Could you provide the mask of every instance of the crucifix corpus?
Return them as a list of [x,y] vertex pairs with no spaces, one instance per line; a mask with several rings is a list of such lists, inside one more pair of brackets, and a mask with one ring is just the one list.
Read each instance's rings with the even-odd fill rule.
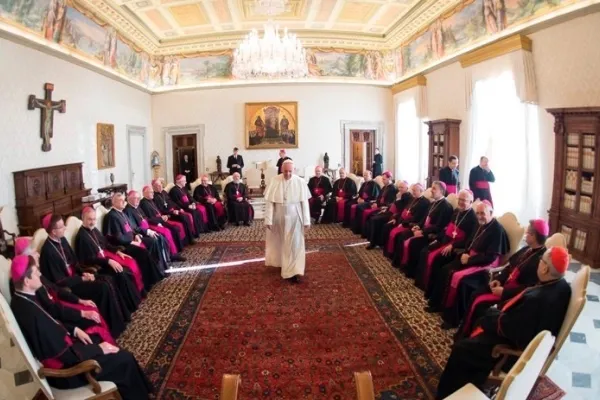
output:
[[37,108],[41,109],[41,120],[40,135],[43,140],[42,151],[47,152],[51,150],[51,145],[50,140],[53,136],[53,118],[54,110],[58,110],[61,114],[66,112],[66,100],[52,101],[52,92],[55,86],[51,83],[45,83],[44,87],[45,93],[44,99],[37,99],[34,95],[30,95],[28,99],[28,110],[33,110]]

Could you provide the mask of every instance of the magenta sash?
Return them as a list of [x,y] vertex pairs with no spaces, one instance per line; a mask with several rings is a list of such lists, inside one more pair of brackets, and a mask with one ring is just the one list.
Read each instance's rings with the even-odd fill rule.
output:
[[221,217],[225,215],[225,213],[223,205],[220,201],[216,201],[213,205],[214,206],[217,217]]
[[489,189],[490,187],[490,185],[488,181],[476,181],[475,183],[475,187],[478,189]]
[[131,227],[129,223],[125,223],[125,224],[124,228],[126,233],[132,232],[132,231]]
[[369,208],[365,210],[364,210],[362,215],[361,226],[365,226],[367,218],[367,217],[379,209],[375,208],[376,209],[370,208]]
[[323,194],[324,193],[324,189],[319,187],[313,189],[313,196],[317,197]]
[[424,227],[425,229],[431,227],[432,225],[430,219],[430,217],[428,216],[425,221]]
[[[445,232],[445,236],[452,238],[448,243],[432,251],[429,251],[426,264],[423,278],[423,282],[426,288],[428,284],[431,272],[431,267],[437,255],[441,253],[442,249],[448,245],[460,240],[463,240],[466,236],[465,232],[458,228],[455,228],[454,222],[451,222],[446,228]],[[456,235],[457,236],[453,237],[453,233],[456,229]]]
[[345,200],[343,199],[339,201],[337,201],[337,222],[342,222],[344,218],[345,210]]
[[196,205],[196,209],[200,212],[202,219],[205,224],[208,224],[208,215],[206,209],[203,205],[197,204]]
[[408,230],[410,228],[404,227],[401,224],[391,230],[390,233],[387,244],[386,249],[389,254],[392,254],[394,250],[395,238],[397,235],[403,232]]
[[361,196],[364,200],[365,200],[369,198],[369,194],[365,192],[363,192]]
[[390,207],[388,211],[393,214],[395,214],[397,211],[397,207],[395,203],[393,203]]
[[409,248],[411,240],[415,238],[415,236],[413,236],[409,238],[405,240],[404,239],[403,246],[404,247],[401,261],[401,265],[406,265],[408,262],[409,252]]
[[404,209],[401,214],[401,219],[403,220],[409,217],[411,213],[409,209]]
[[355,219],[356,215],[356,211],[358,204],[354,204],[352,205],[351,206],[350,215],[350,219],[353,221]]
[[176,227],[178,231],[179,236],[181,240],[185,240],[186,235],[185,228],[183,224],[183,223],[177,221],[169,220],[168,223]]
[[167,241],[169,248],[171,254],[177,254],[178,250],[175,243],[170,230],[169,229],[165,227],[161,227],[157,225],[151,225],[152,229],[164,236]]
[[189,203],[189,200],[187,195],[183,195],[182,198],[182,202],[186,204]]
[[144,230],[145,230],[149,229],[149,225],[146,219],[142,219],[141,224],[140,222],[140,227]]
[[[492,293],[487,294],[482,294],[476,297],[471,306],[465,319],[464,327],[467,329],[471,326],[472,317],[475,310],[478,305],[484,302],[489,302],[498,303],[501,298]],[[470,332],[462,332],[465,334],[470,334]]]
[[[56,358],[48,358],[50,359],[45,359],[40,361],[44,367],[54,369],[62,369],[64,364],[63,363],[60,359]],[[65,334],[65,335],[64,339],[67,346],[70,347],[74,344],[72,340],[68,334]]]
[[189,213],[188,212],[180,211],[180,215],[181,214],[188,220],[191,227],[192,232],[195,237],[197,234],[196,228],[194,222],[193,216]]
[[[494,261],[488,265],[482,266],[473,266],[453,273],[451,279],[450,285],[448,289],[448,295],[446,299],[445,306],[449,307],[453,306],[455,300],[458,287],[462,279],[479,271],[484,270],[490,269],[498,266],[500,261],[500,257],[496,257]],[[471,250],[469,253],[471,255],[478,254]]]
[[453,193],[456,194],[457,192],[457,185],[446,185],[446,188],[447,194]]
[[104,257],[110,259],[118,263],[123,267],[128,268],[132,273],[134,277],[136,286],[140,294],[144,288],[143,277],[140,269],[135,259],[131,258],[122,258],[118,255],[109,251],[104,250]]

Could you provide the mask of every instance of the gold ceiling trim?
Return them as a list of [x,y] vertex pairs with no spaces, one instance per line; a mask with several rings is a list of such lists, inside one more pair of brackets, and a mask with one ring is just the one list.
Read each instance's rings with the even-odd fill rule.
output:
[[465,68],[482,62],[491,59],[519,50],[532,51],[532,40],[526,36],[519,34],[517,34],[498,41],[470,52],[459,57],[459,61],[462,67]]
[[394,95],[403,91],[419,86],[426,86],[427,80],[424,75],[417,75],[413,77],[401,82],[396,84],[391,87],[392,94]]

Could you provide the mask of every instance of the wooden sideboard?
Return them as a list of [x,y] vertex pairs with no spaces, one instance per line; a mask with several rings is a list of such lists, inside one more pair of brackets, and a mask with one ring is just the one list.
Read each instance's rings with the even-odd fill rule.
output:
[[89,195],[91,190],[84,187],[82,172],[82,163],[76,163],[13,172],[15,190],[16,206],[19,230],[22,234],[32,235],[34,231],[41,227],[41,218],[49,213],[58,214],[65,216],[74,215],[78,216],[82,208],[82,197]]

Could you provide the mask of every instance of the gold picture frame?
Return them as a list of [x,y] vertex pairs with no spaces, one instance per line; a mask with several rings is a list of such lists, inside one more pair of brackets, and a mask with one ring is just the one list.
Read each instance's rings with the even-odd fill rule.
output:
[[298,148],[299,144],[298,127],[298,102],[273,102],[245,103],[245,137],[246,149]]
[[97,166],[98,170],[113,168],[115,167],[115,152],[114,129],[114,124],[97,123]]

